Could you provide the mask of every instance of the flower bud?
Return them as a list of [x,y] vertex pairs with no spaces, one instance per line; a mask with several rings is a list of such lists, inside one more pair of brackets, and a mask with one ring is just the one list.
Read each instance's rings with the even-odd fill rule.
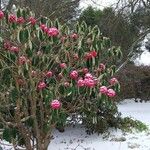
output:
[[26,63],[27,62],[27,58],[24,56],[20,56],[19,59],[19,65],[22,65]]
[[111,85],[114,85],[119,82],[118,81],[116,78],[111,78],[113,79],[109,79],[111,80],[109,81]]
[[116,94],[116,92],[112,89],[108,89],[107,94],[109,97],[114,97]]
[[59,67],[63,69],[67,68],[67,67],[66,63],[62,63],[58,66],[61,66]]
[[8,21],[11,23],[15,23],[17,20],[16,16],[14,14],[10,14],[8,17]]
[[50,105],[51,105],[51,108],[54,109],[60,109],[61,108],[61,104],[59,100],[53,100]]
[[106,86],[101,86],[99,90],[99,92],[103,94],[107,94],[107,92],[108,90]]
[[51,37],[55,37],[59,34],[59,30],[57,28],[53,27],[51,28],[49,28],[47,34],[49,34],[47,35]]
[[37,24],[36,23],[36,19],[34,17],[30,17],[29,20],[29,22],[33,25]]
[[46,83],[44,81],[40,81],[42,82],[39,82],[38,87],[39,90],[44,90],[42,89],[46,88]]
[[79,79],[77,82],[77,86],[79,87],[83,87],[84,85],[84,80],[83,79]]
[[75,70],[73,70],[70,74],[70,78],[73,79],[77,79],[78,77],[78,72]]
[[47,79],[48,78],[52,77],[53,74],[52,71],[48,71],[46,74]]
[[3,11],[0,10],[0,19],[3,19],[4,18],[4,14]]
[[18,19],[17,17],[17,22],[18,24],[22,24],[26,22],[25,21],[23,17],[19,17]]

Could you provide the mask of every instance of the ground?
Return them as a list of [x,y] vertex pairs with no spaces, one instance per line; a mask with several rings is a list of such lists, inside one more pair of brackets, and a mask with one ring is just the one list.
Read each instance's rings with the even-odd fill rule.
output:
[[[131,133],[124,133],[119,130],[110,129],[109,132],[109,137],[108,134],[99,135],[95,134],[91,135],[87,135],[84,128],[81,128],[81,126],[76,126],[78,127],[68,127],[64,133],[61,133],[57,131],[54,131],[53,136],[54,134],[54,138],[49,146],[48,150],[133,150],[150,150],[150,131],[139,133],[135,132]],[[130,116],[134,118],[142,121],[148,125],[150,128],[150,102],[136,103],[135,103],[133,99],[129,100],[125,100],[118,105],[119,110],[122,114],[124,116]],[[12,150],[10,145],[4,146],[1,142],[0,144],[4,150]]]

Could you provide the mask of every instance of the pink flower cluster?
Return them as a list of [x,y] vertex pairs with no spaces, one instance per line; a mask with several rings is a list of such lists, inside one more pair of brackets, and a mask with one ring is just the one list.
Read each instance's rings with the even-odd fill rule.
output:
[[34,17],[31,17],[28,19],[31,24],[31,25],[35,25],[37,21]]
[[83,80],[81,77],[77,82],[77,86],[79,87],[83,87],[83,86],[91,88],[95,86],[96,85],[96,81],[92,75],[93,74],[87,73],[86,73]]
[[113,79],[109,79],[111,80],[109,81],[111,85],[114,85],[119,82],[118,81],[116,78],[111,78]]
[[71,71],[70,76],[71,79],[77,79],[78,77],[78,72],[76,70],[72,70],[74,71]]
[[10,45],[12,44],[8,41],[6,41],[5,43],[4,41],[3,47],[7,50],[14,53],[18,53],[20,49],[16,46]]
[[45,24],[41,24],[40,26],[41,30],[45,33],[50,37],[54,37],[58,36],[59,32],[59,30],[55,27],[48,28]]
[[67,68],[67,67],[66,63],[60,63],[60,65],[59,65],[61,69],[63,69]]
[[3,19],[4,17],[4,12],[0,10],[0,19]]
[[51,78],[53,75],[52,71],[47,71],[45,74],[45,75],[47,78]]
[[87,60],[97,56],[97,52],[93,50],[94,51],[91,51],[87,53],[85,53],[87,54],[83,57]]
[[25,56],[20,56],[18,61],[19,65],[21,65],[25,64],[28,60]]
[[44,81],[40,81],[42,82],[39,82],[38,86],[38,90],[42,90],[46,88],[46,83]]
[[17,22],[18,24],[22,24],[25,23],[25,19],[23,17],[19,17],[18,19],[17,17]]
[[11,23],[13,23],[17,22],[17,18],[14,14],[10,14],[8,17],[8,21]]
[[116,93],[113,89],[109,89],[105,86],[101,86],[99,90],[99,92],[106,95],[110,97],[114,97],[116,94]]
[[57,109],[55,110],[60,109],[61,105],[60,101],[58,100],[53,100],[50,105],[51,105],[52,110],[53,109]]
[[100,71],[104,71],[106,67],[103,63],[100,63],[99,68]]
[[10,23],[16,23],[21,24],[25,23],[25,19],[22,17],[18,17],[17,19],[16,15],[12,14],[11,13],[8,17],[9,24]]
[[[15,23],[22,24],[26,22],[26,20],[22,17],[20,17],[16,18],[18,17],[14,14],[9,14],[8,18],[8,22],[11,23]],[[37,24],[36,23],[36,19],[33,17],[29,17],[28,22],[32,24],[33,25]],[[3,19],[4,18],[4,14],[3,11],[0,10],[0,19]]]
[[75,40],[78,39],[78,34],[74,33],[70,35],[71,38]]

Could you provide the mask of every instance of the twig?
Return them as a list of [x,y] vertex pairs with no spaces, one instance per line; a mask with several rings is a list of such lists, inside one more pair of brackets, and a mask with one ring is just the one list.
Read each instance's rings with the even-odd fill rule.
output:
[[120,72],[120,68],[121,70],[128,62],[128,60],[129,62],[132,57],[133,52],[134,54],[134,47],[147,35],[150,31],[150,29],[149,29],[143,33],[141,33],[143,34],[139,36],[139,37],[132,45],[129,49],[130,52],[129,53],[127,56],[127,59],[120,65],[116,71],[116,74],[119,70]]

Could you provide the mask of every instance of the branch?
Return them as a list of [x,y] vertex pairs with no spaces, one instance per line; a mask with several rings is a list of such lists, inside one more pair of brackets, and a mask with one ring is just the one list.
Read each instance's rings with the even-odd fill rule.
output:
[[139,37],[132,45],[129,49],[130,52],[129,53],[127,56],[127,58],[124,62],[124,63],[119,66],[116,72],[116,73],[122,69],[128,62],[128,60],[129,62],[132,57],[133,52],[134,54],[134,47],[147,35],[150,31],[150,29],[148,29],[148,30],[141,34]]

